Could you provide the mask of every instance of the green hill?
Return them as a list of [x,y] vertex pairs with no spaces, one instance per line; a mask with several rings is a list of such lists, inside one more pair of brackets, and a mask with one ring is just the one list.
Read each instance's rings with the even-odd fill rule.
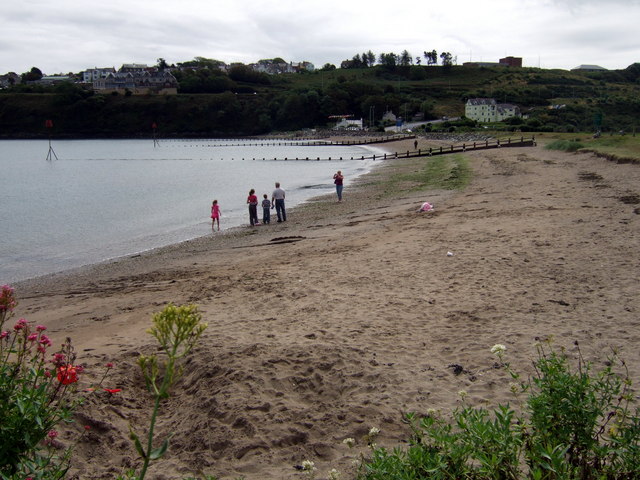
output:
[[[46,136],[45,119],[53,120],[52,136],[72,138],[93,137],[149,137],[152,133],[151,124],[156,123],[160,137],[224,137],[253,135],[310,128],[325,128],[331,125],[329,117],[333,115],[352,115],[380,129],[382,115],[388,110],[409,120],[419,114],[424,120],[464,116],[464,104],[469,97],[491,97],[500,102],[518,104],[527,118],[513,119],[491,128],[531,131],[559,132],[635,130],[640,118],[640,62],[623,70],[596,72],[581,72],[527,68],[448,66],[379,66],[357,69],[341,69],[269,76],[262,74],[226,75],[214,69],[176,74],[180,84],[179,95],[169,96],[101,95],[72,84],[63,84],[52,87],[21,85],[0,91],[0,138],[30,138]],[[439,125],[449,130],[480,128],[484,126],[465,121]]]

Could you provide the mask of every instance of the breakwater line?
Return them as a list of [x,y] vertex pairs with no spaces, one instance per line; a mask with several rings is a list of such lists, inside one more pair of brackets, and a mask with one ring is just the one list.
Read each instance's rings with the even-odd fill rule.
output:
[[323,158],[319,157],[297,157],[271,158],[263,157],[241,158],[240,161],[271,161],[279,162],[296,161],[317,162],[326,161],[324,162],[332,161],[383,160],[398,158],[429,157],[431,156],[465,152],[469,151],[502,148],[536,146],[535,136],[530,138],[520,137],[519,139],[487,140],[483,142],[473,142],[447,146],[433,147],[426,149],[409,150],[401,152],[344,157],[329,157]]
[[399,135],[376,137],[368,137],[364,139],[332,140],[322,140],[311,138],[284,139],[274,138],[259,139],[255,138],[237,139],[167,139],[156,140],[158,144],[170,146],[173,144],[182,144],[183,147],[209,147],[213,148],[230,147],[258,147],[281,146],[301,146],[305,147],[322,146],[362,146],[385,143],[416,138],[415,135]]

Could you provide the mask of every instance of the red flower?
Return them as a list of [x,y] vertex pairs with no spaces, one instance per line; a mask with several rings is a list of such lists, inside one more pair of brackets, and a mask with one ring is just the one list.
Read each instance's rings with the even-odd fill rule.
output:
[[71,365],[62,366],[58,367],[57,379],[64,385],[75,383],[78,381],[77,368]]
[[120,390],[122,389],[112,389],[104,388],[104,390],[110,394],[114,394],[122,391]]

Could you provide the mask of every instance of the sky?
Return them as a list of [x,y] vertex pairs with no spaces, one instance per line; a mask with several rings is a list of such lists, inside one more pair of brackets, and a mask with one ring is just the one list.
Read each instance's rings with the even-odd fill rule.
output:
[[430,0],[381,1],[377,0],[233,0],[107,0],[101,3],[82,0],[20,0],[3,2],[0,12],[0,75],[9,72],[24,73],[37,66],[44,74],[78,72],[95,67],[119,67],[125,63],[156,64],[159,57],[171,64],[202,57],[231,62],[251,63],[277,57],[293,62],[309,61],[319,68],[328,63],[340,66],[341,61],[370,50],[378,57],[380,53],[400,53],[406,49],[414,58],[421,56],[424,65],[424,51],[450,52],[459,64],[470,61],[496,62],[504,56],[522,57],[524,67],[571,69],[582,64],[598,65],[608,69],[623,69],[640,60],[640,0]]

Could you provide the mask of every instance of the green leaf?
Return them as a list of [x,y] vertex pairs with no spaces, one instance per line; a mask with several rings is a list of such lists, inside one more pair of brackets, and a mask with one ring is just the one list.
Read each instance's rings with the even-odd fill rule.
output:
[[137,434],[135,433],[131,427],[130,428],[130,437],[134,442],[135,447],[138,453],[143,459],[147,458],[146,454]]
[[172,438],[173,434],[172,432],[165,440],[162,445],[158,448],[154,449],[151,453],[150,457],[150,460],[155,460],[163,456],[166,452],[168,448],[170,439]]

